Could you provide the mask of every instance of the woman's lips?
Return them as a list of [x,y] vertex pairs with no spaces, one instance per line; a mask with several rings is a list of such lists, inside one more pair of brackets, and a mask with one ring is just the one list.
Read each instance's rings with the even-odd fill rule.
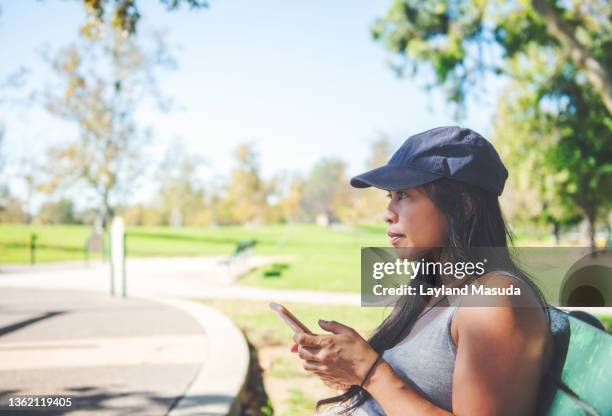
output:
[[390,244],[394,246],[400,242],[404,237],[405,239],[405,235],[403,234],[394,233],[389,231],[387,233]]

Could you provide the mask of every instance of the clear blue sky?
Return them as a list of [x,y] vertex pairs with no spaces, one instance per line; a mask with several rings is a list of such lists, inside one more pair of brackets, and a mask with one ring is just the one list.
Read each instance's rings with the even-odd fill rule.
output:
[[[170,114],[154,115],[143,113],[142,123],[152,122],[154,133],[153,157],[159,157],[176,137],[181,137],[192,152],[202,155],[208,163],[208,175],[222,177],[231,171],[231,150],[242,142],[252,140],[257,143],[263,174],[266,178],[281,169],[307,172],[315,161],[325,156],[339,156],[347,162],[351,174],[361,171],[369,151],[369,143],[383,131],[398,145],[411,134],[440,125],[454,124],[451,107],[445,104],[442,93],[424,93],[421,80],[397,79],[385,63],[389,57],[382,45],[371,41],[369,28],[374,19],[384,13],[391,1],[348,0],[284,1],[212,0],[210,9],[167,13],[157,0],[141,1],[143,27],[166,28],[168,44],[181,46],[177,54],[178,68],[161,79],[162,92],[176,100],[177,108]],[[44,86],[49,72],[41,57],[41,50],[55,50],[73,40],[84,17],[82,1],[47,0],[3,2],[0,20],[0,80],[22,65],[32,70],[27,83],[31,87]],[[50,145],[77,137],[75,128],[49,116],[41,108],[5,104],[0,111],[6,127],[7,153],[13,162],[27,155],[40,154]],[[460,123],[489,135],[495,94],[501,83],[492,79],[489,98],[484,102],[470,104],[468,118]]]

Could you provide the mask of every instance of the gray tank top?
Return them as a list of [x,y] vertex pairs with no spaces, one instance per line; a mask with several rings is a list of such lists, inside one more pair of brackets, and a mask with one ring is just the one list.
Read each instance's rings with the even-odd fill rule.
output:
[[[383,352],[383,358],[405,382],[423,397],[437,406],[448,411],[452,411],[452,385],[456,354],[456,346],[451,334],[451,325],[453,317],[461,302],[462,297],[448,297],[450,306],[433,308],[427,312],[428,318],[424,322],[419,319],[407,337],[395,346]],[[375,399],[371,398],[350,414],[356,416],[386,416],[384,411]],[[323,411],[322,415],[335,415],[340,410],[344,408],[340,405],[336,405]],[[499,272],[516,279],[517,277],[505,272]]]
[[[383,352],[383,358],[405,382],[424,398],[436,405],[448,411],[452,410],[452,384],[456,353],[456,347],[451,335],[451,322],[460,302],[460,298],[455,298],[448,307],[437,307],[429,311],[430,319],[424,326],[415,326],[408,336],[402,341],[393,347]],[[372,399],[364,403],[354,415],[383,416],[386,414],[376,400]]]

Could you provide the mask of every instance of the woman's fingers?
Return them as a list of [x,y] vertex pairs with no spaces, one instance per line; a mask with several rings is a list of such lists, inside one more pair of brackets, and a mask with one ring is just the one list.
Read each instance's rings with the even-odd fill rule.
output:
[[317,361],[313,361],[307,360],[303,362],[303,368],[308,371],[315,372],[324,372],[327,370],[327,366]]
[[347,326],[336,321],[327,321],[319,319],[318,323],[321,328],[327,331],[331,332],[335,334],[345,334],[352,335],[354,332],[353,328]]
[[321,339],[322,339],[320,335],[312,334],[308,334],[303,332],[299,332],[294,334],[293,339],[296,344],[306,346],[320,346]]
[[298,355],[301,359],[309,361],[321,361],[317,355],[317,353],[322,350],[319,348],[314,348],[302,346],[298,346]]

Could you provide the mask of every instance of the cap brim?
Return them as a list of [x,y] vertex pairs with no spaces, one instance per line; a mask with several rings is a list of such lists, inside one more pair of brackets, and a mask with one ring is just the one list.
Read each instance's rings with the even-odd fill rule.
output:
[[352,178],[350,182],[351,186],[358,188],[366,188],[372,186],[383,190],[396,191],[412,188],[432,181],[441,178],[441,175],[413,168],[401,166],[395,166],[385,165],[356,176]]

